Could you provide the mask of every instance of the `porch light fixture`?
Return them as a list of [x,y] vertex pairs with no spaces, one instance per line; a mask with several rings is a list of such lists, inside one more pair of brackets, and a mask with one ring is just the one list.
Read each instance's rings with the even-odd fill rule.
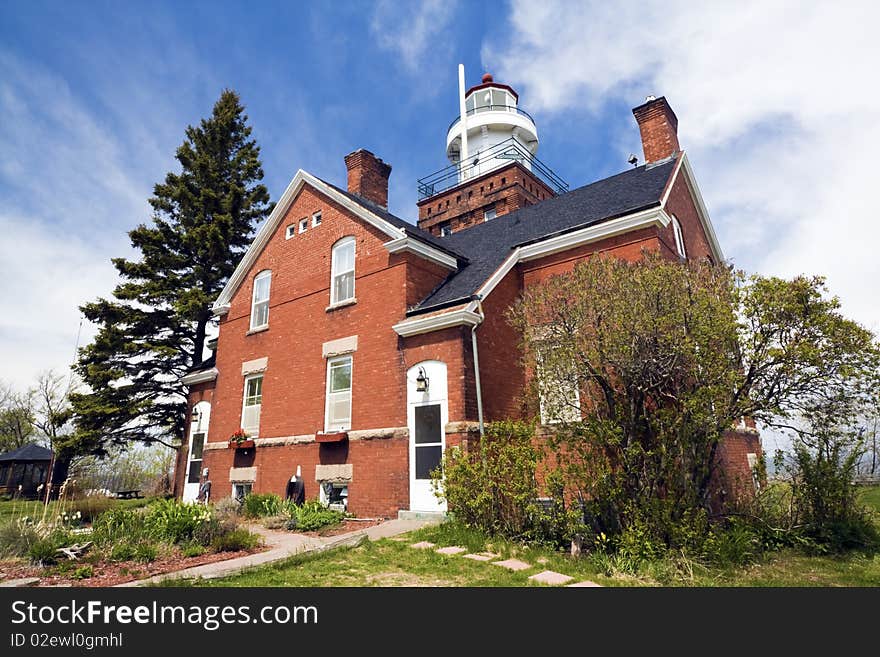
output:
[[419,367],[418,374],[416,378],[416,391],[423,393],[427,392],[429,387],[429,379],[426,375],[425,371],[423,367]]

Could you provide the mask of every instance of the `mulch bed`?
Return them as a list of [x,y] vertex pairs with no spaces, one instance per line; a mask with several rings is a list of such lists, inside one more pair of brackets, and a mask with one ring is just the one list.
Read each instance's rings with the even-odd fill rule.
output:
[[39,586],[107,587],[174,571],[235,558],[263,551],[269,548],[261,547],[255,549],[230,552],[211,553],[190,557],[177,556],[161,557],[149,563],[133,562],[105,562],[91,563],[87,561],[78,562],[78,566],[92,565],[94,576],[84,579],[74,579],[71,573],[58,574],[46,569],[20,561],[0,561],[0,581],[4,580],[31,577],[40,577]]

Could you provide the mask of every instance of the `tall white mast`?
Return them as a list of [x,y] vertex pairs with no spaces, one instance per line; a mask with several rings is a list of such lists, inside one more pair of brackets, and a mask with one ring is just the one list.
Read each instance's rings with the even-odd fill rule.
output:
[[468,158],[467,116],[466,112],[465,91],[465,79],[464,64],[459,64],[458,72],[459,76],[460,125],[461,135],[460,168],[463,178],[463,169]]

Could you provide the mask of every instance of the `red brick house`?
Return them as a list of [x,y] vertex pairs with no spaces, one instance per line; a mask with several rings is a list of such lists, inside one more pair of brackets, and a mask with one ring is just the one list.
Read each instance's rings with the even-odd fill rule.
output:
[[[449,167],[421,181],[417,226],[387,212],[390,166],[365,149],[345,156],[349,185],[345,191],[302,170],[297,172],[214,305],[220,328],[213,356],[183,378],[190,390],[189,437],[179,452],[175,489],[185,499],[194,499],[206,470],[213,499],[250,491],[284,494],[293,474],[300,471],[308,497],[343,504],[356,515],[390,517],[402,510],[443,511],[432,491],[428,474],[438,463],[445,448],[479,434],[481,422],[524,415],[525,376],[516,349],[517,337],[503,314],[522,291],[598,252],[636,260],[645,248],[673,257],[724,260],[686,155],[679,147],[676,116],[664,98],[652,98],[633,110],[642,138],[646,163],[572,191],[535,156],[539,140],[533,119],[518,107],[517,92],[487,77],[462,95],[462,115],[447,131]],[[729,470],[749,474],[749,455],[761,451],[756,433],[744,431],[729,436],[723,457]],[[230,447],[229,437],[242,427],[253,442]]]

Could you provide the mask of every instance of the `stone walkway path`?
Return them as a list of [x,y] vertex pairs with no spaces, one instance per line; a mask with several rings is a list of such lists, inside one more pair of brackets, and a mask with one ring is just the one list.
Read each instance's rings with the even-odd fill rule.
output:
[[[466,548],[459,546],[448,546],[435,549],[437,553],[449,556],[458,555],[475,561],[489,563],[516,572],[528,570],[535,567],[531,564],[513,558],[500,561],[493,561],[501,555],[487,552],[475,553],[468,553]],[[541,584],[552,586],[566,585],[568,587],[601,587],[601,585],[588,580],[580,582],[570,583],[576,578],[550,570],[543,571],[529,576],[528,580]],[[412,549],[427,549],[436,548],[436,544],[426,541],[410,544]],[[541,558],[536,561],[543,564],[547,562],[547,559]]]
[[135,587],[169,580],[198,578],[213,579],[235,574],[252,567],[265,565],[286,559],[294,555],[327,550],[347,545],[356,545],[366,540],[376,540],[392,537],[412,531],[436,522],[432,520],[408,520],[395,519],[360,530],[336,536],[324,538],[294,533],[268,530],[258,525],[252,525],[247,528],[261,535],[270,549],[259,553],[161,574],[145,579],[120,584],[119,587]]

